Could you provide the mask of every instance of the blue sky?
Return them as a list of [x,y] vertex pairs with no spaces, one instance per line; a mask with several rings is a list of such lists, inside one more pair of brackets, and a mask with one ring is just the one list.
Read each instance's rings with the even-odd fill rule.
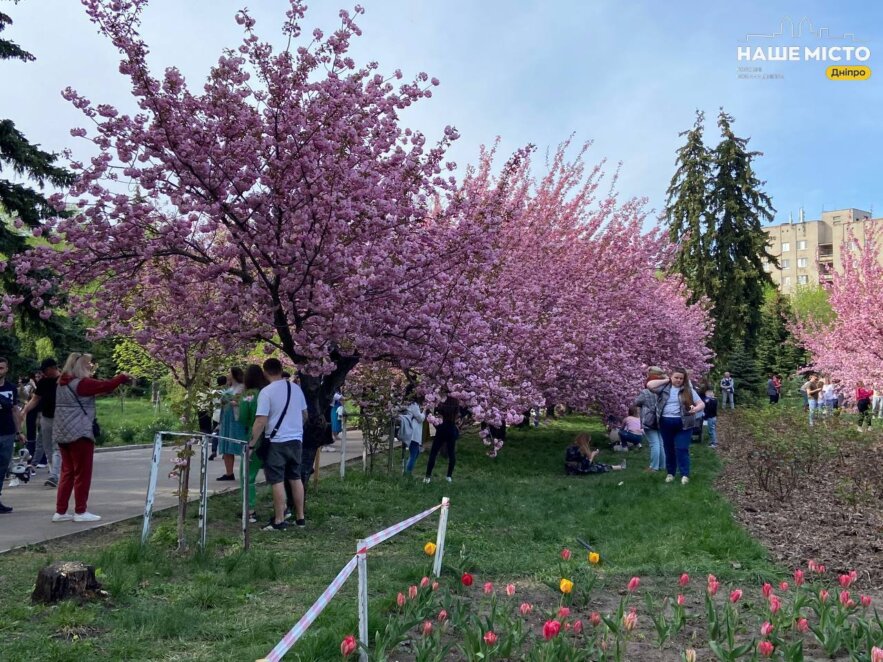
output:
[[[462,136],[450,154],[462,166],[476,160],[479,146],[501,136],[503,154],[531,142],[542,152],[574,134],[577,141],[594,140],[589,160],[608,159],[610,172],[622,161],[619,189],[623,196],[646,196],[652,209],[661,210],[682,131],[692,126],[695,108],[706,110],[708,143],[718,141],[714,119],[720,105],[736,117],[736,134],[752,138],[750,146],[765,153],[756,166],[777,209],[777,223],[804,206],[808,218],[818,218],[820,211],[855,206],[883,217],[883,192],[878,182],[883,169],[883,122],[879,121],[883,90],[883,3],[862,1],[832,2],[654,2],[471,0],[361,0],[367,11],[359,22],[364,32],[352,51],[358,62],[377,60],[386,73],[400,67],[408,76],[422,70],[442,80],[433,97],[406,113],[405,123],[436,137],[447,123],[457,126]],[[94,100],[132,109],[114,50],[96,32],[75,0],[24,0],[1,5],[15,22],[4,34],[37,55],[37,63],[0,63],[6,92],[0,100],[0,117],[11,117],[30,139],[53,151],[68,147],[83,155],[83,143],[69,137],[69,128],[83,125],[82,117],[61,98],[60,90],[69,85]],[[178,65],[193,86],[199,86],[223,47],[237,46],[241,30],[232,19],[243,0],[153,0],[146,13],[143,28],[155,67]],[[781,80],[738,80],[736,50],[747,33],[775,32],[784,16],[830,28],[831,34],[853,33],[873,53],[867,64],[875,71],[869,81],[829,81],[824,74],[825,64],[814,62],[755,63],[766,72],[785,75]],[[262,36],[275,38],[287,3],[280,0],[254,0],[250,4]],[[340,0],[315,0],[304,26],[335,27]],[[814,46],[824,42],[809,38],[774,42]]]

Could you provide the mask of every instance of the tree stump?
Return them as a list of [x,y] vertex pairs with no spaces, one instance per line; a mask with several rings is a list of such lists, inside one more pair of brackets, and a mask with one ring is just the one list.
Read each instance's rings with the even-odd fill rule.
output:
[[69,598],[76,598],[82,600],[90,600],[105,594],[96,578],[94,566],[76,561],[72,562],[59,562],[43,568],[39,571],[32,596],[32,601],[50,604]]

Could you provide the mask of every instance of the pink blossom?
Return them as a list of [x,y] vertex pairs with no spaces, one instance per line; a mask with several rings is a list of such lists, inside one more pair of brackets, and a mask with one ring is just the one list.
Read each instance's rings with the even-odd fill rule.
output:
[[681,594],[678,594],[676,600],[677,605],[682,606],[685,604],[685,596]]
[[594,627],[598,627],[601,623],[602,619],[599,612],[595,611],[596,612],[591,612],[589,620]]
[[633,609],[625,615],[624,614],[623,621],[623,627],[628,631],[633,630],[636,625],[638,620],[636,611]]
[[522,616],[526,616],[532,612],[532,604],[525,602],[520,605],[519,610]]
[[422,634],[424,637],[430,635],[432,631],[433,627],[431,620],[425,620],[422,626]]
[[769,602],[770,612],[775,615],[781,608],[781,602],[779,598],[775,595],[770,595]]
[[411,585],[408,589],[408,595],[409,599],[413,599],[412,600],[416,598],[418,594],[418,589],[416,585]]
[[773,587],[769,582],[765,582],[762,587],[762,593],[765,598],[769,599],[773,591]]
[[789,587],[789,586],[788,582],[784,581],[782,581],[779,585],[780,590],[784,591],[782,592],[788,591]]
[[448,618],[448,614],[446,610],[445,609],[441,609],[438,614],[436,619],[440,622],[445,622]]
[[403,607],[405,605],[406,599],[403,593],[399,592],[397,596],[396,602],[399,607]]
[[761,625],[760,632],[763,637],[768,637],[773,633],[774,627],[768,620]]
[[425,588],[429,586],[430,585],[430,581],[428,577],[424,576],[421,580],[420,585],[421,588]]
[[581,620],[577,619],[573,624],[573,630],[574,634],[581,634],[583,629],[583,625]]
[[486,582],[483,587],[483,591],[485,594],[489,594],[493,593],[494,589],[494,587],[492,582]]
[[819,591],[819,596],[820,602],[824,603],[827,602],[829,596],[829,592],[823,589]]
[[567,548],[563,548],[560,554],[560,555],[562,559],[566,561],[570,560],[571,556],[571,551]]
[[741,589],[736,589],[731,592],[729,598],[731,603],[735,603],[739,601],[742,597],[743,593]]
[[758,643],[758,651],[762,657],[771,657],[774,651],[775,647],[771,642],[765,640]]
[[435,581],[433,581],[431,585],[431,590],[433,591],[437,591],[439,587],[439,582]]
[[508,583],[506,586],[505,591],[507,596],[510,597],[514,596],[516,591],[516,588],[514,583]]
[[840,604],[847,607],[851,600],[849,591],[844,590],[839,593],[839,600]]
[[839,583],[841,587],[845,589],[849,587],[854,581],[853,577],[849,574],[841,574],[838,578]]
[[860,599],[861,603],[864,608],[866,608],[870,607],[872,603],[872,599],[871,596],[866,595],[862,595]]
[[493,646],[497,641],[497,635],[493,631],[489,631],[484,634],[483,641],[489,646]]
[[871,662],[883,662],[883,648],[877,647],[876,646],[872,648],[871,655]]
[[799,586],[803,585],[805,580],[804,577],[804,572],[800,569],[796,569],[793,576],[795,585]]
[[567,607],[561,606],[558,611],[556,615],[560,618],[565,618],[569,616],[570,614],[570,609]]
[[549,620],[544,623],[543,630],[543,636],[545,640],[550,640],[554,638],[559,634],[561,627],[561,623],[556,620]]
[[681,587],[686,587],[689,582],[690,578],[688,574],[687,573],[683,573],[680,577],[678,581],[678,582]]
[[635,592],[638,588],[640,584],[640,577],[632,577],[628,584],[627,588],[629,592]]
[[801,632],[807,632],[809,629],[809,624],[806,618],[801,617],[797,621],[797,629]]

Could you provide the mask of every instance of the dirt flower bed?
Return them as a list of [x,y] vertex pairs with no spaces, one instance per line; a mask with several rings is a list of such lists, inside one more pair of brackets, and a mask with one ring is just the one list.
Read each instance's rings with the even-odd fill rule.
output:
[[769,549],[774,559],[791,568],[797,568],[811,559],[835,573],[859,570],[859,585],[878,595],[883,589],[883,436],[880,429],[859,433],[846,415],[821,419],[811,429],[801,411],[783,409],[779,411],[738,411],[719,417],[720,452],[724,465],[716,487],[734,503],[736,518]]

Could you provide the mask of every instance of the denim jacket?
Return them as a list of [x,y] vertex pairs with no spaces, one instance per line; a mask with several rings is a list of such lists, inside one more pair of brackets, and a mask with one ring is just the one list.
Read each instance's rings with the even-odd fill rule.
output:
[[[656,411],[658,419],[662,418],[665,405],[667,403],[671,389],[671,383],[664,386],[657,396]],[[682,430],[693,429],[697,424],[697,416],[694,414],[689,414],[687,409],[682,402],[679,401],[681,410]],[[691,383],[687,382],[683,387],[691,389],[691,393],[695,391]]]
[[641,417],[642,427],[646,429],[658,429],[657,412],[657,394],[650,390],[645,388],[638,395],[633,402],[631,406],[639,406],[641,409]]

